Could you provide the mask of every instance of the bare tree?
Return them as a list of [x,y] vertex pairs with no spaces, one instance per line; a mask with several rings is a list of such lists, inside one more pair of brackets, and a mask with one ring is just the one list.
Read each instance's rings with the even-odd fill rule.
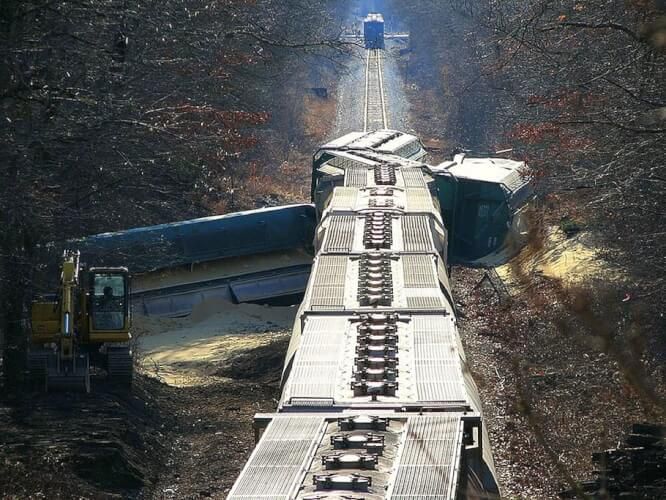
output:
[[226,209],[249,208],[250,201],[233,194],[243,188],[252,164],[275,168],[282,159],[269,158],[266,143],[288,144],[300,139],[298,127],[283,132],[282,122],[298,122],[297,89],[305,87],[311,61],[335,56],[342,47],[337,40],[341,23],[338,9],[343,2],[262,0],[258,1],[148,0],[133,3],[125,0],[48,1],[4,1],[0,10],[0,107],[0,154],[5,161],[0,166],[0,289],[5,319],[1,329],[9,333],[11,346],[25,336],[20,322],[25,318],[26,305],[35,288],[43,286],[44,271],[34,275],[35,264],[45,258],[35,253],[76,236],[192,217]]

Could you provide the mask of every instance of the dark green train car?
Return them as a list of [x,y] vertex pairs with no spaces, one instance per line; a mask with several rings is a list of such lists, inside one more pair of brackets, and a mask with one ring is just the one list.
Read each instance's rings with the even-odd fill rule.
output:
[[528,168],[524,162],[498,158],[470,158],[458,153],[454,159],[433,169],[443,215],[451,236],[449,257],[452,262],[485,264],[484,258],[491,264],[504,260],[518,251],[527,235],[526,207],[534,192]]

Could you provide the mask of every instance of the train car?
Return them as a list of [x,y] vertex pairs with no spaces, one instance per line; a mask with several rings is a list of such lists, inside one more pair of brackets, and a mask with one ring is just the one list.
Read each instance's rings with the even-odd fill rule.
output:
[[315,209],[310,203],[278,207],[273,207],[96,235],[70,242],[81,250],[82,257],[87,261],[107,266],[127,265],[133,272],[132,302],[134,312],[145,315],[178,317],[188,315],[198,303],[212,300],[222,300],[234,303],[248,302],[278,304],[292,303],[302,298],[310,272],[313,254],[312,243],[316,220]]
[[[313,190],[318,220],[315,241],[316,255],[304,299],[297,316],[283,371],[281,399],[276,413],[256,416],[259,442],[230,493],[229,500],[257,498],[294,499],[418,499],[493,498],[499,495],[486,427],[482,424],[481,403],[461,345],[447,271],[447,233],[442,219],[433,176],[426,164],[381,150],[387,142],[362,134],[325,145],[315,157],[321,160]],[[410,144],[412,136],[395,132],[399,144]]]
[[370,167],[394,160],[400,162],[404,165],[416,165],[428,155],[422,143],[416,136],[393,130],[381,130],[368,132],[353,132],[326,144],[317,151],[313,158],[311,196],[314,201],[320,196],[320,192],[326,189],[331,182],[342,182],[345,170],[356,166],[361,168]]
[[507,260],[523,247],[528,235],[528,207],[534,196],[533,176],[525,162],[502,158],[486,157],[475,158],[462,154],[456,154],[453,159],[433,168],[446,224],[453,234],[449,252],[451,260],[472,265],[494,265]]
[[384,20],[382,15],[378,13],[369,13],[363,22],[365,47],[367,49],[384,49]]

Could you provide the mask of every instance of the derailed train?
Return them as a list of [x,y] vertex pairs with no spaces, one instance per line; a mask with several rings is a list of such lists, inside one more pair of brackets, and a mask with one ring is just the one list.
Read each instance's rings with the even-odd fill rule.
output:
[[312,194],[317,210],[316,255],[304,299],[297,316],[283,374],[281,399],[276,414],[257,415],[255,423],[261,436],[249,460],[229,494],[228,499],[379,499],[492,498],[499,495],[487,432],[483,424],[479,394],[468,369],[457,328],[455,311],[447,270],[447,239],[431,169],[421,161],[426,154],[418,138],[401,132],[386,130],[368,133],[352,133],[322,147],[314,157]]

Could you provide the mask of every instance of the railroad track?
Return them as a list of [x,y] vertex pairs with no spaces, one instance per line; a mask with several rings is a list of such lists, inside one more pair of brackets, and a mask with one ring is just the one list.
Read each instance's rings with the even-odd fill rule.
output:
[[383,51],[379,49],[372,49],[367,51],[366,69],[365,92],[364,131],[369,132],[388,128],[388,124],[382,68],[382,63]]

